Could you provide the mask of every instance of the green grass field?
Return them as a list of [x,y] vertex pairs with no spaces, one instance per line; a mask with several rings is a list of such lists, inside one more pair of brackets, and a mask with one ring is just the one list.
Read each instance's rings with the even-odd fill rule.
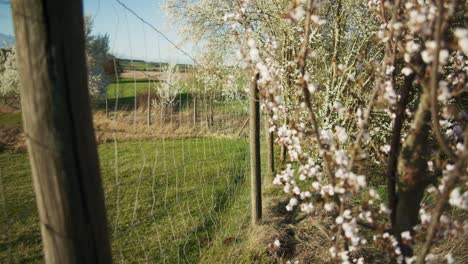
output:
[[[118,102],[121,107],[128,107],[128,105],[133,105],[135,96],[135,86],[137,96],[149,93],[148,92],[148,86],[150,86],[152,94],[156,94],[160,83],[158,82],[143,80],[138,80],[135,82],[131,79],[120,79],[118,86],[116,82],[109,85],[107,91],[107,96],[111,108],[114,107],[118,94]],[[214,110],[216,113],[229,114],[247,114],[247,102],[246,98],[241,100],[227,101],[218,101],[214,103]],[[176,104],[180,104],[184,107],[192,101],[193,95],[190,89],[191,84],[188,82],[182,82],[177,85],[182,85],[181,92],[176,99]],[[207,106],[199,106],[203,111],[207,111]],[[99,101],[99,106],[103,107],[105,102]]]
[[135,85],[136,87],[136,91],[137,95],[142,94],[146,94],[148,91],[148,85],[152,89],[151,92],[155,92],[159,84],[153,81],[149,82],[146,80],[139,80],[135,82],[132,80],[124,81],[118,83],[120,84],[114,83],[110,84],[107,89],[107,95],[109,100],[114,100],[118,97],[122,100],[129,98],[133,99],[135,94]]
[[[249,205],[248,184],[244,182],[248,166],[248,146],[245,141],[235,140],[200,138],[186,139],[152,140],[99,145],[99,152],[113,252],[115,262],[185,263],[202,261],[213,262],[222,262],[229,259],[235,262],[239,259],[235,252],[241,248],[249,221]],[[0,195],[0,263],[31,263],[42,262],[42,249],[37,215],[27,154],[0,153],[1,172]]]
[[[141,80],[125,79],[121,79],[118,84],[116,83],[112,83],[108,86],[107,91],[107,96],[109,100],[116,99],[118,94],[119,99],[129,99],[127,98],[133,99],[135,95],[135,86],[136,88],[136,92],[137,96],[143,94],[148,94],[148,87],[152,88],[151,89],[151,93],[156,93],[160,83],[156,81]],[[176,85],[182,86],[181,91],[183,93],[187,93],[189,84],[185,82],[182,82]]]

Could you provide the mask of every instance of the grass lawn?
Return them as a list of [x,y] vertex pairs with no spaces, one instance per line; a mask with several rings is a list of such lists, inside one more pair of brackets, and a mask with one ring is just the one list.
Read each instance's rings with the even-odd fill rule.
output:
[[[110,107],[113,108],[118,94],[118,104],[122,107],[131,109],[134,103],[135,93],[135,85],[136,87],[136,94],[139,95],[148,93],[148,86],[151,86],[151,94],[155,95],[160,84],[159,82],[143,80],[138,80],[135,82],[131,79],[121,79],[118,85],[118,90],[117,87],[117,83],[113,83],[108,86],[107,93]],[[232,114],[238,115],[247,113],[247,109],[248,103],[246,99],[239,99],[241,100],[221,101],[214,102],[214,109],[215,113]],[[190,89],[190,82],[181,82],[178,84],[182,87],[180,92],[175,101],[184,107],[193,100],[193,95]],[[206,104],[198,107],[203,111],[208,111]],[[100,107],[104,107],[104,103],[102,100],[98,102]]]
[[[247,233],[246,229],[249,223],[249,189],[245,179],[249,167],[248,146],[246,141],[206,138],[154,140],[105,144],[99,146],[99,153],[114,260],[118,262],[182,263],[204,261],[221,261],[238,257],[236,253]],[[27,154],[0,153],[0,160],[0,263],[21,262],[42,262],[42,247],[28,161]]]
[[[152,94],[156,94],[158,88],[160,84],[158,81],[136,80],[136,82],[132,79],[120,79],[118,86],[117,83],[112,83],[108,86],[107,91],[107,95],[109,100],[115,100],[118,94],[119,100],[129,100],[134,98],[135,94],[135,85],[136,87],[136,92],[137,96],[141,94],[147,94],[148,90],[148,86],[150,86]],[[180,82],[178,85],[182,86],[181,93],[188,93],[189,88],[189,84],[185,82]]]
[[[112,100],[119,96],[119,99],[129,98],[133,99],[135,94],[135,85],[136,89],[137,95],[144,94],[148,92],[148,85],[152,88],[151,92],[154,93],[160,83],[152,81],[150,83],[146,80],[139,80],[135,82],[132,80],[124,80],[117,85],[117,83],[113,83],[108,86],[107,91],[108,100]],[[117,88],[118,85],[118,90]]]

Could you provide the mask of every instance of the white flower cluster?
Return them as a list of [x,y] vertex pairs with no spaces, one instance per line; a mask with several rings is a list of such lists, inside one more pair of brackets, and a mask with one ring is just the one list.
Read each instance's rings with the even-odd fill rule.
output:
[[462,195],[461,190],[461,189],[459,186],[451,191],[449,201],[450,205],[457,207],[464,210],[468,210],[468,191],[465,191]]
[[456,28],[454,34],[457,39],[460,50],[467,56],[468,56],[468,29],[464,28]]
[[[277,174],[273,182],[273,184],[278,185],[280,185],[284,183],[289,183],[289,181],[293,178],[294,174],[294,168],[293,170],[291,164],[287,164],[286,169],[284,170],[279,174]],[[290,189],[285,189],[286,194],[287,193],[290,193]]]
[[433,5],[426,4],[422,1],[418,1],[418,3],[408,2],[405,4],[405,8],[408,14],[408,23],[407,21],[408,28],[412,34],[420,33],[424,35],[432,35],[432,28],[427,26],[428,24],[432,24],[436,16],[437,8]]
[[277,142],[286,146],[288,150],[288,152],[291,162],[299,161],[299,156],[303,153],[302,148],[300,144],[300,133],[295,129],[290,129],[286,126],[288,125],[282,125],[278,130],[278,135]]
[[305,0],[300,0],[298,5],[290,11],[290,16],[293,20],[298,21],[302,19],[305,16],[306,12],[303,4],[305,3]]
[[4,56],[6,57],[2,57],[0,52],[0,95],[3,96],[18,95],[20,91],[20,87],[19,76],[17,68],[16,57],[16,49],[14,45],[11,49],[5,51]]
[[299,176],[300,181],[304,181],[308,178],[316,178],[321,179],[322,177],[321,167],[317,164],[315,162],[313,158],[309,158],[306,164],[301,164],[298,170]]
[[431,217],[430,213],[429,213],[423,208],[422,207],[419,211],[419,214],[420,220],[422,224],[426,224],[430,223],[431,219]]

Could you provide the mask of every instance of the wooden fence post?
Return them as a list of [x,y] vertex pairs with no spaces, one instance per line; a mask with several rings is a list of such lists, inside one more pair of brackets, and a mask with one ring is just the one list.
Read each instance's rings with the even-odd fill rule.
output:
[[250,89],[249,103],[250,127],[250,149],[251,171],[251,194],[252,224],[256,225],[260,223],[262,215],[261,186],[260,140],[260,107],[257,82],[259,78],[259,73],[256,73],[251,82]]
[[135,74],[134,72],[134,103],[133,120],[133,128],[135,131],[136,127],[136,122],[137,106],[137,88]]
[[24,129],[26,135],[35,193],[38,208],[42,238],[46,263],[111,263],[112,261],[107,229],[106,214],[94,133],[87,84],[87,74],[84,50],[83,17],[82,1],[78,0],[13,0],[11,4],[14,21],[18,63],[21,85],[21,101]]
[[151,80],[148,80],[148,85],[147,106],[147,127],[150,128],[151,124],[151,110],[152,106],[151,101]]
[[108,98],[107,91],[108,93],[108,88],[106,88],[105,91],[105,107],[106,115],[106,119],[109,119],[109,115],[108,102]]
[[275,177],[274,160],[275,155],[274,152],[274,136],[273,132],[270,132],[270,128],[269,119],[271,117],[271,113],[270,113],[266,115],[265,116],[265,126],[267,146],[267,173],[271,180]]

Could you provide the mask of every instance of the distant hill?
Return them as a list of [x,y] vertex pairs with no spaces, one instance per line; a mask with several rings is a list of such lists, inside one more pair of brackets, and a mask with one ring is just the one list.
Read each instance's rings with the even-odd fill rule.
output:
[[0,33],[0,48],[3,47],[7,47],[13,45],[15,42],[15,40],[13,36]]

